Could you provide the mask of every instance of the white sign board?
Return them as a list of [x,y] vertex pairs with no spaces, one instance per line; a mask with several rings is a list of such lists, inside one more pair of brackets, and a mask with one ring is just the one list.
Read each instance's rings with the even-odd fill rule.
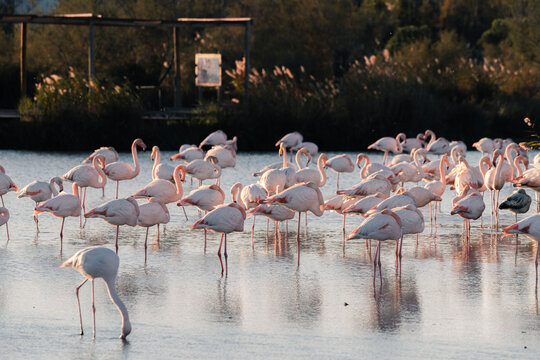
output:
[[196,54],[195,59],[196,66],[195,70],[196,78],[196,85],[204,87],[217,87],[221,86],[221,54]]

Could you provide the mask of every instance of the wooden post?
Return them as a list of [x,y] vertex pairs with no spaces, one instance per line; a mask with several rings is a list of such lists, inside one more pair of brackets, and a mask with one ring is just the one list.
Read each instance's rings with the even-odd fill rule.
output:
[[179,27],[175,26],[173,32],[174,56],[174,106],[176,109],[181,108],[182,104],[181,95],[181,79],[180,56],[180,40]]
[[88,59],[88,67],[89,83],[95,76],[95,68],[94,64],[95,62],[94,41],[94,23],[91,21],[89,24],[89,38]]
[[251,22],[247,22],[245,29],[245,68],[244,91],[244,103],[245,109],[247,114],[249,98],[249,83],[250,61],[250,32]]
[[26,45],[27,27],[27,23],[23,22],[21,25],[20,53],[20,98],[25,97],[27,94],[26,89],[27,91],[27,79],[26,72],[27,74],[26,63]]

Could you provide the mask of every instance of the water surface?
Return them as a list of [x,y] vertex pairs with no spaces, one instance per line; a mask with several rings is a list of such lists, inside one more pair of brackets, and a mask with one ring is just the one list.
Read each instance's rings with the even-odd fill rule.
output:
[[[0,343],[4,354],[11,358],[142,358],[276,358],[332,358],[349,359],[383,357],[410,358],[510,358],[539,358],[540,319],[535,288],[534,259],[536,244],[525,238],[501,238],[489,229],[489,204],[483,216],[484,229],[480,227],[480,220],[472,222],[472,237],[469,252],[462,244],[461,218],[449,215],[452,192],[447,189],[438,219],[440,226],[430,231],[428,209],[421,209],[426,217],[426,229],[417,242],[415,236],[406,236],[403,247],[402,275],[395,275],[394,243],[382,244],[383,286],[373,289],[371,257],[363,241],[354,240],[347,244],[346,255],[342,254],[341,216],[328,211],[320,219],[310,214],[307,237],[302,226],[301,265],[296,267],[296,220],[290,222],[287,239],[276,252],[272,239],[266,247],[266,225],[262,218],[257,219],[254,251],[250,245],[251,217],[246,223],[246,231],[229,236],[229,277],[222,277],[216,253],[220,235],[209,234],[208,249],[204,254],[202,233],[187,230],[200,216],[194,208],[187,208],[188,222],[175,204],[170,204],[171,221],[162,232],[159,246],[155,228],[150,230],[148,262],[144,264],[144,228],[120,228],[120,269],[116,287],[128,308],[133,328],[127,343],[120,342],[120,316],[108,297],[102,280],[96,281],[97,337],[92,339],[90,285],[81,288],[81,303],[86,334],[80,337],[74,288],[84,279],[77,271],[57,267],[78,250],[91,245],[103,245],[114,249],[115,228],[99,219],[90,219],[82,231],[76,218],[66,219],[63,250],[60,254],[59,232],[61,220],[46,213],[40,216],[40,232],[37,236],[32,218],[33,201],[8,194],[3,198],[11,213],[10,227],[11,241],[5,245],[5,227],[0,228]],[[35,179],[46,180],[55,175],[62,175],[81,161],[87,154],[73,154],[0,151],[0,163],[20,188]],[[277,159],[277,155],[239,153],[236,168],[223,170],[222,185],[230,202],[229,187],[237,181],[247,184],[256,180],[250,174]],[[150,152],[140,153],[141,173],[137,178],[120,184],[120,195],[127,196],[151,181]],[[87,210],[115,197],[112,183],[107,185],[105,198],[95,189],[88,190]],[[351,186],[359,181],[358,170],[340,177],[341,188]],[[331,171],[323,193],[327,199],[335,193],[336,175]],[[350,216],[347,222],[347,233],[361,223],[361,218]],[[513,214],[501,211],[501,225],[513,223]],[[473,164],[479,160],[478,152],[468,152],[467,159]],[[503,200],[513,189],[507,184],[500,195]],[[120,160],[131,161],[131,154],[123,153]],[[185,193],[193,188],[187,181]],[[373,155],[375,161],[383,159],[381,155]],[[161,158],[168,158],[172,153],[165,152]]]

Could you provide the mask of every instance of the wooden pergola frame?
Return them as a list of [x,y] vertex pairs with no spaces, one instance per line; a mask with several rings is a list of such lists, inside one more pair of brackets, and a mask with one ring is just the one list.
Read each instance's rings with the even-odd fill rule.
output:
[[95,14],[87,13],[88,14],[44,15],[20,14],[0,14],[0,23],[16,23],[21,24],[20,49],[20,75],[21,97],[26,95],[26,62],[27,24],[58,25],[88,26],[89,30],[88,59],[88,69],[89,79],[95,78],[94,26],[130,27],[173,27],[174,59],[174,80],[175,88],[174,102],[175,108],[181,108],[180,83],[180,50],[179,27],[184,26],[204,27],[215,26],[243,26],[245,30],[245,67],[244,100],[247,105],[249,97],[249,84],[248,77],[250,66],[250,30],[253,20],[249,18],[179,18],[175,20],[149,19],[125,18],[110,18]]

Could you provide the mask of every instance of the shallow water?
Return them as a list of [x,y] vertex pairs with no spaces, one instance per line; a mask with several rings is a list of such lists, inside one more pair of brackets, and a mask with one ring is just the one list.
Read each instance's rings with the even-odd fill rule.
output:
[[[229,277],[222,277],[216,253],[220,235],[210,233],[207,252],[203,251],[203,233],[187,231],[199,216],[195,208],[186,208],[189,221],[174,204],[170,204],[171,221],[162,232],[159,246],[155,227],[150,230],[148,262],[144,264],[144,228],[120,227],[120,266],[117,288],[129,311],[133,329],[126,344],[119,340],[120,316],[108,297],[102,281],[96,281],[96,307],[97,337],[92,340],[90,286],[86,285],[80,291],[85,335],[80,337],[74,288],[84,279],[77,271],[57,267],[79,249],[92,245],[103,245],[114,249],[115,228],[99,219],[89,219],[85,229],[79,229],[79,218],[66,219],[63,250],[60,254],[59,232],[61,220],[48,214],[40,215],[40,232],[37,237],[32,217],[33,200],[16,198],[14,193],[5,194],[4,200],[11,213],[9,244],[5,244],[5,228],[0,228],[0,343],[4,356],[11,358],[243,358],[408,358],[506,358],[510,357],[537,358],[540,348],[540,319],[535,288],[534,256],[537,246],[526,238],[500,237],[489,229],[489,204],[483,216],[484,228],[480,228],[480,220],[472,222],[472,240],[468,254],[462,243],[461,218],[449,215],[452,192],[447,189],[438,219],[439,227],[430,232],[428,208],[422,210],[426,218],[426,229],[417,242],[415,236],[406,236],[403,246],[402,275],[396,277],[394,243],[382,244],[383,285],[373,288],[371,258],[363,240],[348,242],[345,257],[342,253],[342,216],[328,211],[320,219],[310,214],[307,237],[302,223],[301,266],[296,266],[296,220],[290,222],[288,238],[279,251],[275,251],[273,241],[266,247],[265,220],[257,218],[254,252],[250,245],[251,217],[246,223],[246,232],[229,235]],[[63,175],[88,154],[71,154],[0,151],[0,163],[20,188],[35,179],[46,180],[55,175]],[[229,187],[237,180],[247,184],[256,180],[250,174],[268,163],[277,161],[277,155],[239,153],[236,168],[223,170],[222,184],[230,201]],[[140,153],[142,171],[135,180],[120,183],[120,195],[129,195],[151,180],[150,152]],[[88,189],[87,210],[114,198],[114,183],[109,183],[103,199],[100,190]],[[340,187],[345,188],[359,182],[358,170],[340,177]],[[326,200],[335,193],[336,175],[332,171],[323,192]],[[501,210],[501,227],[513,223],[514,215]],[[362,220],[351,215],[347,220],[347,232],[352,231]],[[470,163],[477,163],[480,154],[470,151],[467,156]],[[514,189],[507,184],[501,193],[501,201]],[[121,154],[121,161],[130,161],[130,154]],[[188,193],[192,188],[187,181],[184,192]],[[165,152],[161,158],[167,158],[173,153]],[[383,156],[373,155],[374,160],[381,160]]]

